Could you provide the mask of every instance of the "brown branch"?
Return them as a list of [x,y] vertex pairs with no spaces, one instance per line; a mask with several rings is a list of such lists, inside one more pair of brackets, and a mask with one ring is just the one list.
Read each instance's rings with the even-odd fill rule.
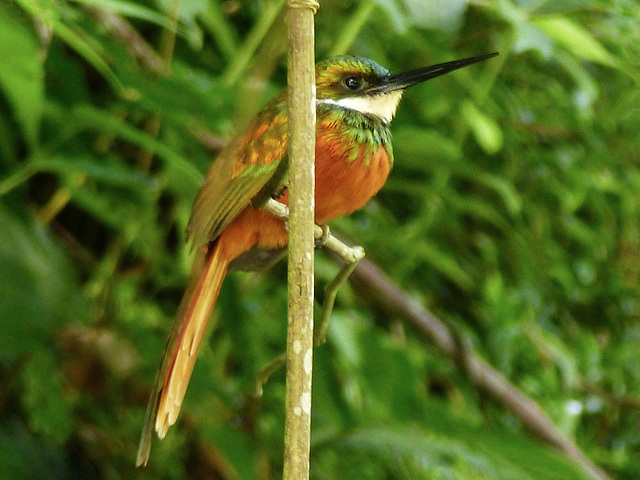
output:
[[640,398],[630,394],[617,396],[591,385],[585,383],[583,386],[583,390],[588,394],[599,397],[602,401],[615,407],[621,409],[640,410]]
[[104,9],[90,6],[85,6],[86,10],[104,26],[117,41],[127,48],[133,57],[145,68],[155,73],[165,73],[165,64],[163,60],[153,48],[146,41],[131,24],[122,17],[114,13]]
[[195,138],[202,144],[209,149],[212,153],[216,154],[220,152],[228,143],[228,141],[220,137],[215,135],[209,131],[199,126],[194,124],[190,131]]
[[464,367],[470,380],[476,388],[488,394],[519,418],[528,430],[545,442],[557,448],[587,473],[591,479],[602,480],[610,480],[609,476],[586,456],[573,441],[561,432],[537,403],[522,393],[502,375],[477,354],[465,346],[461,348],[460,343],[445,324],[408,296],[395,284],[371,261],[365,259],[360,262],[349,279],[358,293],[390,314],[399,316],[440,350],[444,354]]

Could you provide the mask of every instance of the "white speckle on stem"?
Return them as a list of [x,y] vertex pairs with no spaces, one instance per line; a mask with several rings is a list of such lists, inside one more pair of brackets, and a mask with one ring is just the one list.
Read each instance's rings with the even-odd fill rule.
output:
[[307,375],[310,375],[312,371],[312,349],[308,349],[304,356],[303,363],[304,370]]
[[300,399],[301,407],[305,414],[309,415],[311,411],[311,392],[303,392]]

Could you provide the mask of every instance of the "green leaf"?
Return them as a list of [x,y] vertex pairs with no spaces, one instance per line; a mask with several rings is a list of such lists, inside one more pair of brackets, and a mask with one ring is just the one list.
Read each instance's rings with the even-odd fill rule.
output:
[[425,404],[425,416],[422,420],[424,426],[395,424],[391,425],[373,425],[347,432],[335,442],[334,447],[349,459],[353,453],[367,452],[376,459],[376,463],[383,462],[389,465],[402,465],[405,473],[408,468],[412,475],[404,478],[466,478],[494,480],[499,479],[520,479],[573,480],[582,477],[581,473],[559,454],[551,451],[523,437],[497,431],[486,426],[478,426],[466,419],[459,419],[433,399]]
[[37,142],[40,122],[43,110],[44,92],[44,72],[37,39],[34,31],[16,17],[15,12],[4,4],[0,4],[0,56],[2,64],[0,71],[0,85],[14,109],[14,113],[23,131],[28,144],[33,148]]
[[66,321],[80,319],[79,305],[81,300],[75,276],[67,258],[43,228],[31,220],[22,220],[0,202],[0,288],[0,323],[3,333],[0,337],[0,351],[4,357],[16,357],[39,348],[51,341],[51,337],[59,325]]
[[100,73],[115,91],[122,94],[126,93],[131,96],[135,96],[135,92],[130,92],[125,89],[123,84],[108,64],[94,47],[81,36],[72,29],[61,23],[57,23],[54,27],[55,34],[62,38],[65,42],[79,54]]
[[514,51],[517,52],[522,52],[530,49],[534,49],[540,51],[544,57],[548,57],[552,54],[553,43],[546,34],[539,29],[527,22],[522,21],[514,23],[515,36]]
[[215,38],[220,49],[226,58],[232,58],[238,47],[238,42],[237,33],[233,28],[230,22],[227,21],[219,1],[211,1],[207,3],[207,8],[201,12],[198,17],[207,29]]
[[462,113],[468,123],[475,138],[482,149],[487,153],[492,155],[497,153],[501,150],[504,140],[502,130],[496,122],[478,109],[471,101],[467,100],[462,104]]
[[128,17],[140,19],[160,26],[168,30],[175,31],[179,35],[193,43],[196,38],[195,32],[192,32],[183,25],[176,24],[168,17],[137,3],[118,0],[74,0],[75,2],[113,12]]
[[373,0],[380,8],[386,12],[390,19],[396,32],[399,33],[405,33],[407,30],[408,17],[401,6],[401,2],[394,0]]
[[60,6],[52,0],[39,0],[35,1],[17,0],[23,8],[50,29],[81,56],[100,73],[115,91],[125,94],[131,95],[135,94],[126,90],[119,79],[108,64],[96,49],[86,38],[86,34],[78,32],[60,20]]
[[79,473],[70,467],[65,451],[57,446],[53,442],[34,433],[31,427],[6,414],[0,422],[0,464],[3,478],[15,480],[50,479],[65,479],[76,478]]
[[153,189],[157,189],[157,184],[147,175],[116,161],[108,162],[103,159],[98,160],[94,157],[85,156],[69,157],[52,156],[35,160],[30,165],[31,169],[40,172],[47,172],[58,173],[66,175],[72,175],[78,173],[86,174],[88,177],[107,184],[125,187],[132,190]]
[[493,191],[502,201],[508,213],[512,215],[519,213],[522,207],[522,199],[515,187],[509,180],[501,176],[495,175],[477,168],[474,166],[470,167],[461,165],[453,169],[456,175],[483,186]]
[[69,392],[65,393],[64,382],[54,358],[47,350],[41,350],[30,359],[22,372],[23,386],[24,391],[22,397],[24,408],[28,412],[30,425],[33,430],[45,435],[61,445],[68,439],[74,427],[74,420],[71,405],[67,398]]
[[83,105],[74,110],[71,115],[74,121],[102,132],[109,132],[114,134],[125,140],[142,147],[155,152],[166,161],[168,165],[174,169],[195,186],[201,183],[203,176],[194,166],[183,157],[175,152],[164,143],[158,140],[149,134],[128,124],[121,119],[88,105]]
[[434,0],[427,2],[420,0],[404,0],[404,4],[409,13],[408,20],[415,25],[425,28],[438,29],[451,33],[456,31],[460,27],[468,1],[466,0]]
[[509,232],[510,228],[510,224],[506,220],[499,210],[493,206],[484,199],[473,196],[465,195],[459,195],[454,192],[446,192],[446,202],[452,206],[458,214],[467,216],[477,221],[481,220],[505,232]]
[[[405,420],[409,420],[420,414],[422,400],[419,396],[422,374],[421,366],[407,355],[405,350],[389,338],[371,334],[371,325],[351,319],[340,318],[339,322],[343,324],[332,331],[332,342],[338,334],[350,330],[350,338],[338,340],[336,344],[337,359],[343,364],[343,368],[350,374],[343,379],[352,381],[349,387],[344,389],[345,399],[360,418],[359,421],[368,421],[372,418],[386,418],[391,417]],[[346,343],[350,340],[354,342],[351,346]],[[382,370],[386,375],[379,375]]]
[[438,164],[455,162],[462,156],[459,147],[450,139],[435,130],[405,126],[396,130],[393,137],[394,155],[396,162],[395,168],[414,168],[421,171],[432,168],[433,163]]
[[534,19],[532,23],[543,31],[552,39],[578,57],[588,61],[619,69],[621,68],[621,62],[606,49],[591,33],[581,26],[565,17],[555,16],[547,16]]
[[472,289],[474,285],[473,279],[469,275],[460,265],[458,260],[452,255],[445,252],[434,243],[423,238],[421,241],[415,243],[412,247],[412,253],[417,259],[428,264],[434,269],[442,274],[455,284],[461,289],[466,291]]

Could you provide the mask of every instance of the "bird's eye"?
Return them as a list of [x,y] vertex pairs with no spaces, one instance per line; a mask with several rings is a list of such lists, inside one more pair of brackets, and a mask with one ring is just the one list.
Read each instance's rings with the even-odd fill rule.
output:
[[361,78],[357,76],[352,76],[345,78],[343,82],[346,88],[353,91],[359,90],[362,86],[363,82]]

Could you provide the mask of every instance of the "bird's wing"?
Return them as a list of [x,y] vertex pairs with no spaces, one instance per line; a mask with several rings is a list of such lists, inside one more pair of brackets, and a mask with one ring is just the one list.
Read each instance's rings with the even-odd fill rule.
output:
[[197,195],[187,229],[187,233],[192,242],[193,247],[197,248],[215,239],[252,201],[278,172],[286,155],[288,133],[287,120],[287,107],[283,94],[268,104],[252,121],[244,133],[234,138],[231,142],[220,154],[207,173],[204,183]]

